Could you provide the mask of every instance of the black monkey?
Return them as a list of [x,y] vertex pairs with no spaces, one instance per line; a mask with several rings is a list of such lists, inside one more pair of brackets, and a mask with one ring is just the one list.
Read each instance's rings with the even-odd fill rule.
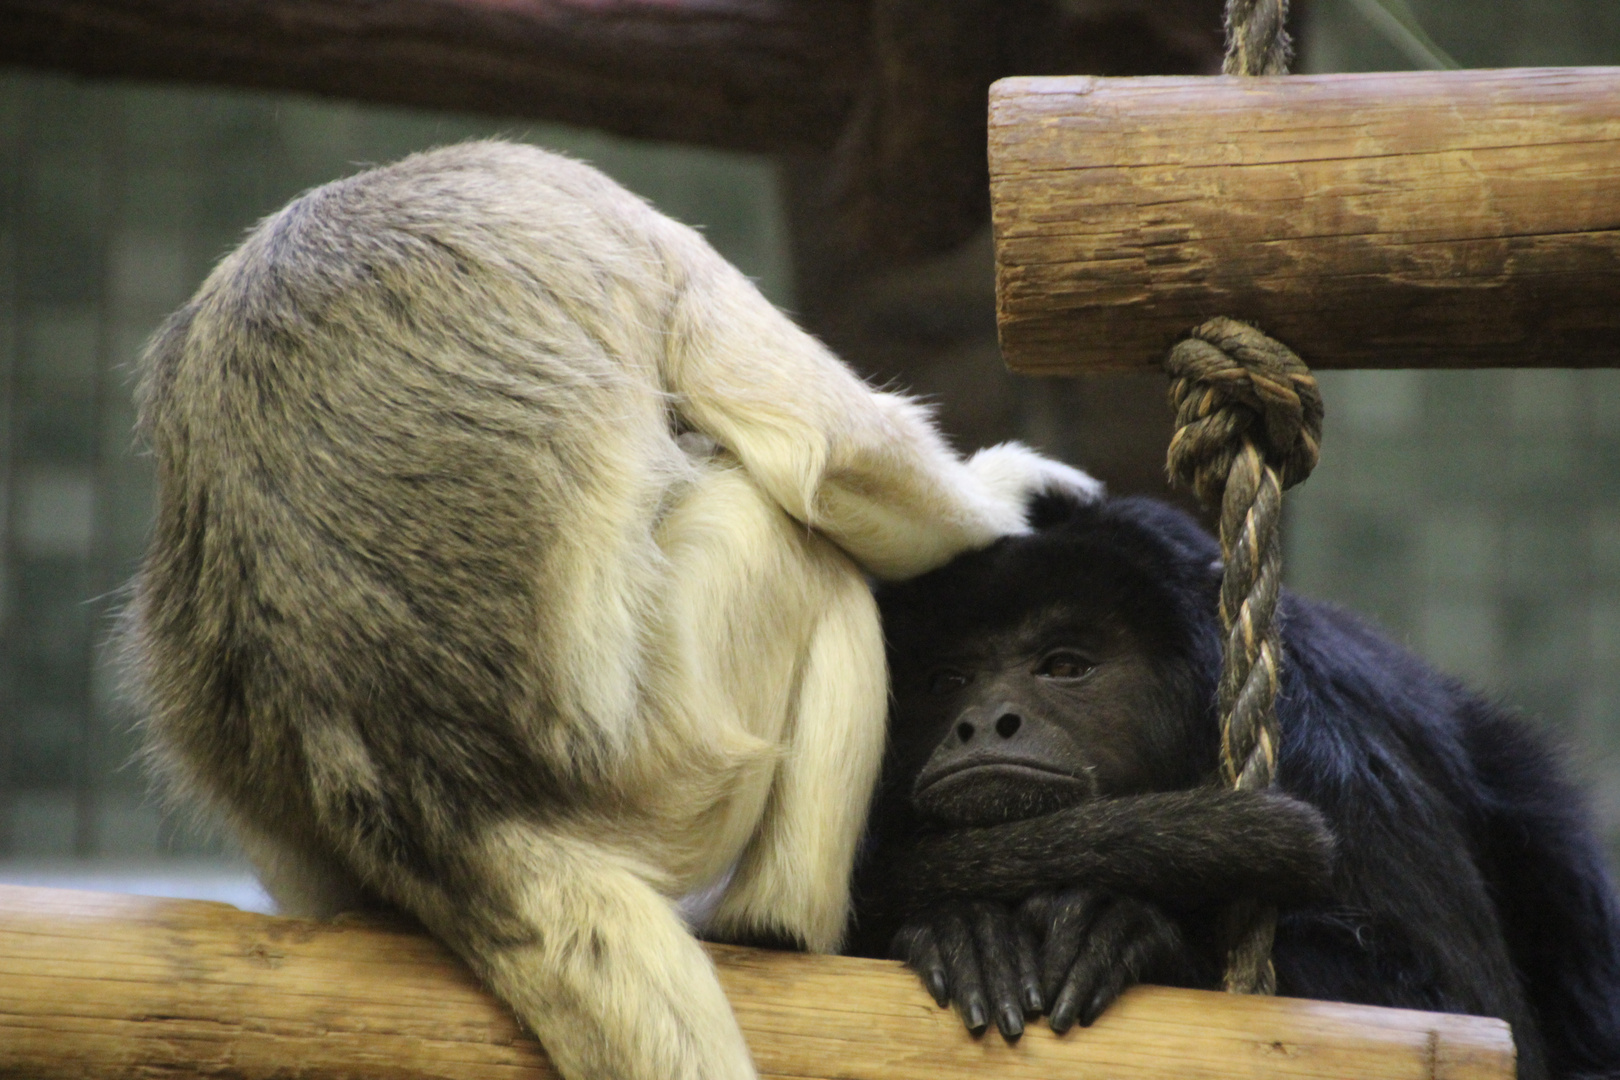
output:
[[1287,660],[1278,705],[1282,745],[1275,793],[1227,793],[1216,785],[1219,550],[1187,515],[1149,499],[1115,499],[1089,504],[1043,499],[1032,535],[1005,539],[911,582],[879,590],[893,683],[891,744],[857,883],[857,951],[906,958],[942,1003],[955,999],[970,1027],[1018,1034],[1024,1013],[1047,1011],[1056,1030],[1092,1020],[1132,981],[1215,987],[1221,974],[1219,910],[1245,893],[1282,906],[1274,952],[1279,994],[1501,1017],[1514,1026],[1521,1077],[1620,1076],[1620,904],[1579,798],[1547,744],[1524,724],[1332,608],[1285,594],[1281,609]]

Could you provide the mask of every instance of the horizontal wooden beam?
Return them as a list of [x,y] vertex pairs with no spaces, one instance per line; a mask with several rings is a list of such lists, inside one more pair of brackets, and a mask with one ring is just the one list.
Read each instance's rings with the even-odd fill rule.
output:
[[[255,915],[216,903],[0,886],[0,1075],[46,1080],[298,1076],[306,1080],[373,1077],[460,1080],[553,1076],[539,1047],[451,955],[431,939],[406,927],[351,921],[319,923]],[[1093,1027],[1058,1037],[1039,1024],[1012,1045],[995,1035],[973,1040],[953,1015],[934,1006],[913,976],[894,963],[713,946],[711,952],[763,1076],[855,1080],[1104,1080],[1355,1076],[1367,1080],[1506,1080],[1515,1064],[1507,1026],[1498,1020],[1148,987],[1132,990]]]
[[1188,328],[1216,314],[1245,319],[1292,346],[1311,367],[1620,366],[1620,67],[1237,78],[1010,78],[991,88],[989,146],[1000,333],[1006,362],[1018,372],[1064,374],[1158,365],[1167,347]]
[[0,61],[101,76],[114,75],[305,91],[364,101],[461,110],[595,126],[627,135],[758,151],[826,148],[836,139],[866,71],[867,0],[386,0],[0,0]]

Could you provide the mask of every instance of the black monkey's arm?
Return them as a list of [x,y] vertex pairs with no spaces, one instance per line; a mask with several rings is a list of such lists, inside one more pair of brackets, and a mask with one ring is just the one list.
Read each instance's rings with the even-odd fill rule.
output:
[[915,838],[887,876],[900,887],[902,909],[950,898],[990,898],[1016,901],[1033,892],[1078,883],[1174,905],[1195,906],[1249,895],[1265,902],[1295,904],[1325,895],[1331,874],[1334,839],[1320,813],[1310,805],[1275,791],[1247,792],[1202,788],[1095,800],[1042,816],[985,827],[954,830]]

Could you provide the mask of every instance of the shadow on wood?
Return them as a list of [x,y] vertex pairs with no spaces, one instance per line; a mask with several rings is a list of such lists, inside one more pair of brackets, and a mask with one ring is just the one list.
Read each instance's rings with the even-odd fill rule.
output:
[[[345,920],[327,924],[250,914],[218,903],[0,886],[0,1074],[38,1080],[151,1077],[470,1078],[552,1076],[541,1049],[461,965],[433,940],[406,927]],[[762,1075],[770,1077],[918,1080],[988,1077],[1022,1080],[1256,1077],[1483,1080],[1513,1076],[1512,1040],[1500,1020],[1149,987],[1133,989],[1093,1027],[1059,1037],[1037,1024],[1014,1046],[994,1034],[975,1040],[896,963],[712,946],[711,951]]]

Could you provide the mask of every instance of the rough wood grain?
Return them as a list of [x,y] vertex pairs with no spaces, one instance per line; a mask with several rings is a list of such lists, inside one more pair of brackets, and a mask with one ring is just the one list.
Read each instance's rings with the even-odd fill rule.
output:
[[[40,1080],[300,1077],[304,1080],[538,1077],[552,1076],[540,1048],[440,945],[411,929],[356,922],[324,924],[254,915],[214,903],[0,886],[0,1074]],[[718,947],[710,949],[762,1074],[767,1077],[922,1080],[993,1076],[1010,1080],[1261,1077],[1480,1080],[1513,1076],[1512,1044],[1501,1021],[1312,1002],[1153,988],[1134,989],[1093,1027],[1059,1038],[1038,1024],[1013,1046],[995,1036],[974,1040],[898,964]]]
[[1239,78],[1013,78],[992,87],[989,144],[1000,335],[1006,360],[1017,371],[1058,374],[1158,365],[1166,347],[1189,327],[1217,313],[1251,321],[1290,345],[1314,368],[1361,367],[1601,366],[1620,364],[1620,67]]
[[374,102],[476,111],[597,126],[628,135],[760,151],[831,146],[865,75],[867,0],[386,0],[0,0],[0,61],[79,72],[300,90]]

